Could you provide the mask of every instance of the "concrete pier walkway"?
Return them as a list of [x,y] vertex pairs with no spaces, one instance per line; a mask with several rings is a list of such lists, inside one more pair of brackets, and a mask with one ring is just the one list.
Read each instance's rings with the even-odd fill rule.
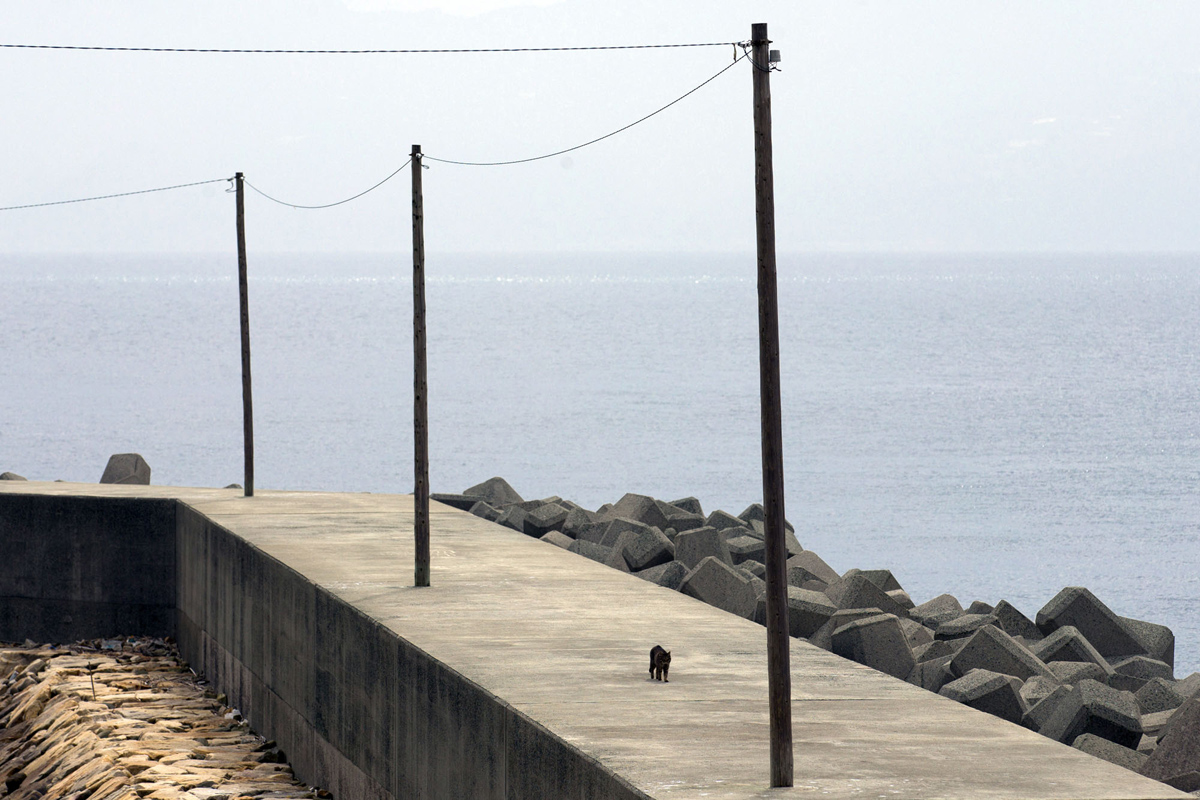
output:
[[[790,790],[768,790],[766,643],[763,627],[468,514],[432,502],[432,587],[413,588],[411,496],[266,491],[247,499],[235,490],[0,481],[0,504],[6,494],[176,499],[316,584],[566,742],[646,796],[663,799],[792,797],[1132,799],[1187,797],[1173,789],[799,641],[791,642],[796,787]],[[648,679],[648,651],[657,643],[673,652],[669,684]]]

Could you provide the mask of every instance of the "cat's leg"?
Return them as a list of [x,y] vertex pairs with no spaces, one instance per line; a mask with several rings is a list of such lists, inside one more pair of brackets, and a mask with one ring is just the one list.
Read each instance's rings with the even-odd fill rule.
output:
[[669,664],[662,669],[662,678],[663,682],[669,682],[667,677],[669,670]]

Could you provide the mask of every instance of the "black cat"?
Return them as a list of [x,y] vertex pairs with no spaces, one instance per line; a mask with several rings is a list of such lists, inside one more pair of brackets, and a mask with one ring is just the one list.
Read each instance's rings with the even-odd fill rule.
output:
[[650,661],[649,672],[653,679],[668,682],[668,672],[671,661],[671,653],[663,648],[659,645],[655,645],[650,652]]

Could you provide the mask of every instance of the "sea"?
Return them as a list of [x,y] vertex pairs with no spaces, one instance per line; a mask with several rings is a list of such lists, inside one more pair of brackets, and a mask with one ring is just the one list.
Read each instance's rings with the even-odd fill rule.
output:
[[[964,602],[1009,600],[1031,618],[1064,586],[1086,586],[1118,614],[1169,625],[1175,633],[1177,678],[1200,668],[1200,255],[998,255],[840,254],[780,256],[778,269],[786,511],[801,543],[839,571],[888,567],[917,603],[948,591]],[[431,484],[434,492],[458,492],[491,476],[504,476],[526,499],[558,495],[592,509],[632,491],[668,500],[689,496],[735,514],[762,498],[756,263],[751,253],[428,255],[427,282]],[[110,454],[138,451],[151,466],[155,485],[222,486],[243,480],[241,365],[236,255],[0,255],[0,467],[36,480],[98,481]],[[413,489],[412,275],[408,254],[252,255],[249,282],[256,488],[396,493]]]

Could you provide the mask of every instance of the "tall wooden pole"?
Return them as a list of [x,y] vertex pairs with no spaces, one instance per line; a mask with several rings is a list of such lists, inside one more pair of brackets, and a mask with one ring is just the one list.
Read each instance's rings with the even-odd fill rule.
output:
[[411,150],[412,196],[413,295],[414,309],[413,323],[414,375],[415,519],[414,527],[415,541],[415,586],[426,587],[430,585],[428,442],[427,409],[424,270],[425,264],[423,225],[422,158],[420,145],[413,145]]
[[236,217],[239,275],[242,380],[244,451],[244,496],[252,497],[254,493],[254,463],[250,341],[248,300],[247,261],[245,227],[243,174],[239,172],[235,174],[236,196]]
[[790,672],[790,642],[787,597],[784,491],[779,360],[779,345],[774,210],[769,50],[767,23],[755,23],[751,33],[754,113],[757,259],[759,314],[760,385],[763,477],[765,522],[771,787],[789,787],[793,785],[793,759]]

